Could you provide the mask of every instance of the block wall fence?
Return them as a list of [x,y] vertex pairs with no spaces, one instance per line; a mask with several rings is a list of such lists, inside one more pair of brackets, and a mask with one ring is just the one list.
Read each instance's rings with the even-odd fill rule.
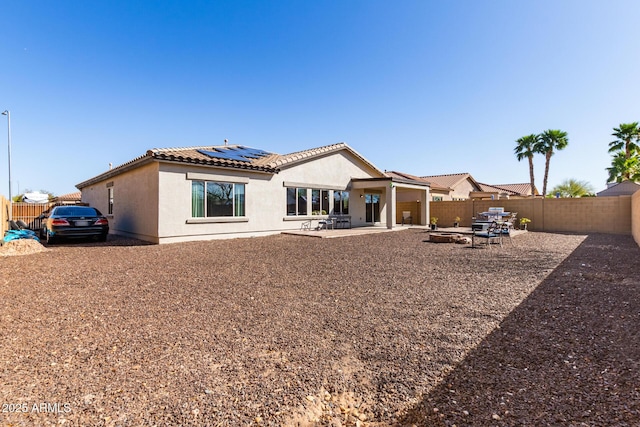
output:
[[531,220],[527,228],[532,231],[590,233],[601,233],[634,235],[636,242],[640,242],[640,191],[633,196],[627,196],[549,199],[545,198],[490,200],[444,201],[430,203],[430,215],[438,218],[438,225],[444,227],[452,226],[456,215],[462,219],[459,225],[469,227],[474,216],[479,212],[485,212],[490,207],[504,207],[505,211],[518,213],[518,219],[525,217]]
[[637,191],[632,197],[632,214],[631,212],[632,218],[632,234],[637,244],[640,246],[640,191]]

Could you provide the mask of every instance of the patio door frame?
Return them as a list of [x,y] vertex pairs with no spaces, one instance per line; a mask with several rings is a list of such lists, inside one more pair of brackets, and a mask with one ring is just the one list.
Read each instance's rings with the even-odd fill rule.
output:
[[[368,224],[380,224],[380,201],[382,197],[382,194],[377,192],[365,192],[365,222]],[[373,200],[377,197],[377,203]]]

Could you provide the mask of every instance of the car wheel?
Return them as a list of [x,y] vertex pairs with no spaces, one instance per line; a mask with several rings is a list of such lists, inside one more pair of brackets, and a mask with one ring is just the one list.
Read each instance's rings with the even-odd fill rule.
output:
[[47,244],[53,244],[57,242],[57,238],[56,238],[53,236],[47,231],[45,231],[46,235],[46,240]]
[[99,234],[98,241],[101,242],[106,242],[107,238],[107,234],[101,234],[100,236]]

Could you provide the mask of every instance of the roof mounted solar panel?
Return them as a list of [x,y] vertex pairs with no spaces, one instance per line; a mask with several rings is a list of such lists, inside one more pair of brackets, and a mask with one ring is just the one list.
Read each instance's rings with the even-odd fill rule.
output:
[[196,150],[200,153],[210,157],[243,162],[251,162],[252,159],[257,159],[272,154],[262,150],[239,146],[240,147],[214,147],[215,151],[205,150]]
[[255,159],[264,157],[270,155],[271,153],[258,149],[247,147],[238,147],[238,150],[242,152],[241,156],[248,158],[253,158]]

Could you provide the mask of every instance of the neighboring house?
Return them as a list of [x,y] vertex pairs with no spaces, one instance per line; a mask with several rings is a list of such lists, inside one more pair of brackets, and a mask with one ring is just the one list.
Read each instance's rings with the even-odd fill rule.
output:
[[627,180],[619,183],[609,183],[608,188],[596,194],[597,197],[612,196],[631,195],[640,189],[640,184],[632,181]]
[[[531,183],[511,184],[504,184],[492,185],[480,183],[481,190],[477,192],[472,192],[469,194],[469,198],[476,199],[500,199],[521,198],[532,197]],[[539,195],[538,189],[534,187],[533,192],[535,195]]]
[[58,196],[54,198],[53,198],[52,202],[56,203],[57,204],[76,204],[81,202],[81,192],[77,191],[79,192],[70,193]]
[[469,173],[458,173],[452,174],[424,176],[420,178],[431,184],[432,188],[443,189],[440,191],[432,191],[432,201],[449,201],[464,200],[469,199],[469,194],[472,192],[482,191],[480,185]]
[[237,145],[157,149],[149,150],[143,155],[77,185],[82,194],[82,201],[96,207],[109,217],[111,232],[158,243],[274,234],[285,230],[300,229],[304,222],[318,220],[330,214],[350,216],[352,226],[382,225],[392,229],[398,222],[397,199],[410,198],[424,207],[413,223],[427,224],[429,192],[428,183],[386,175],[348,145],[340,143],[284,155],[277,154]]
[[[472,199],[501,199],[530,197],[532,193],[530,183],[516,184],[506,184],[494,185],[484,184],[477,181],[468,173],[463,173],[427,176],[417,176],[408,174],[403,172],[393,171],[385,173],[389,176],[401,177],[418,181],[429,183],[430,187],[431,201],[452,201]],[[534,194],[539,195],[538,191],[534,187]]]

